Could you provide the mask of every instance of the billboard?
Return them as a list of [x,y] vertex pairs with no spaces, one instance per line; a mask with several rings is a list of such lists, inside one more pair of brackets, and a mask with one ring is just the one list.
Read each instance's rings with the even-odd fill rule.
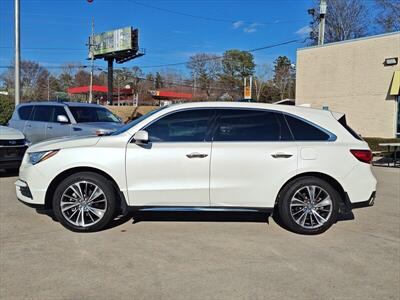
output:
[[[104,57],[111,53],[127,51],[138,51],[138,29],[133,30],[131,26],[110,31],[104,32],[93,36],[93,42],[90,36],[89,41],[92,46],[93,54],[95,58]],[[89,55],[90,58],[90,52]]]

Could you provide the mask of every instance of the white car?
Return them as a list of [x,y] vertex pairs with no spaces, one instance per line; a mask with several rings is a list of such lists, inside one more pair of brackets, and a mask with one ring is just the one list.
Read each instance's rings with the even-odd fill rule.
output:
[[371,152],[367,144],[347,126],[344,114],[309,108],[256,103],[200,102],[163,107],[137,119],[108,136],[64,139],[44,142],[31,146],[24,157],[16,186],[17,198],[28,204],[53,209],[55,216],[68,229],[81,232],[101,230],[113,219],[117,211],[126,211],[137,209],[260,211],[277,214],[284,227],[294,232],[305,234],[318,234],[328,229],[337,219],[340,213],[347,212],[353,208],[373,205],[377,183],[371,171]]

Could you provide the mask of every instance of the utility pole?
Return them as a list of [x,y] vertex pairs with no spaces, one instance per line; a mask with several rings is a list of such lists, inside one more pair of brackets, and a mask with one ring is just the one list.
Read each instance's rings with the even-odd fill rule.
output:
[[107,57],[106,60],[108,64],[108,72],[107,76],[108,86],[107,99],[108,103],[112,104],[113,100],[113,62],[114,58],[112,57]]
[[15,90],[15,106],[17,106],[20,102],[20,95],[21,97],[20,90],[20,2],[19,0],[15,0],[15,71],[14,69],[15,77],[15,82],[14,86]]
[[90,76],[90,80],[89,99],[89,103],[92,103],[93,99],[93,82],[94,64],[94,48],[93,50],[94,44],[94,17],[92,17],[91,32],[91,37],[89,46],[90,50],[91,67]]
[[327,10],[327,4],[326,0],[320,0],[320,4],[319,23],[319,32],[318,41],[318,45],[323,45],[324,43],[325,24],[325,17]]

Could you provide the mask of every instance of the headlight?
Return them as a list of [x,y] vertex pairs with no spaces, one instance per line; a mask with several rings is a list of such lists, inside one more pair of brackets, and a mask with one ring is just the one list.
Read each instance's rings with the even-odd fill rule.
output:
[[34,165],[40,162],[48,159],[58,153],[59,150],[53,150],[49,151],[46,151],[29,153],[29,162],[33,165]]

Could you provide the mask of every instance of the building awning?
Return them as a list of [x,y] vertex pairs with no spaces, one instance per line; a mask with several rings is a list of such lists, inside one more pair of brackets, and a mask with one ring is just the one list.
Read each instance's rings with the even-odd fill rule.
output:
[[390,91],[390,95],[395,96],[400,94],[400,70],[398,70],[394,72],[392,83]]
[[[89,93],[90,91],[90,87],[88,86],[82,86],[78,87],[71,87],[67,89],[67,92],[70,94],[82,94]],[[107,87],[103,86],[93,85],[92,87],[92,91],[95,92],[107,93],[108,89]]]

